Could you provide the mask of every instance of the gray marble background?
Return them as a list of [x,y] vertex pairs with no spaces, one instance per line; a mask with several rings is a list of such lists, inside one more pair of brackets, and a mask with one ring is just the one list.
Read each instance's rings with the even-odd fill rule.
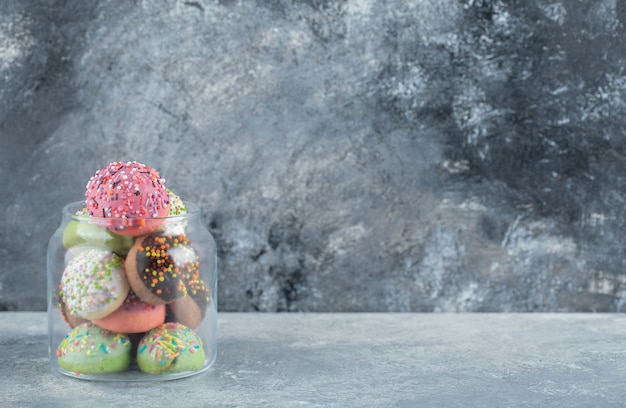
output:
[[65,203],[82,199],[89,176],[112,160],[136,160],[155,167],[180,196],[199,205],[220,249],[219,309],[233,311],[624,311],[626,284],[624,227],[626,192],[626,2],[618,0],[396,0],[202,0],[120,1],[2,0],[0,8],[0,240],[0,310],[45,310],[45,253],[47,241],[60,222],[60,210]]

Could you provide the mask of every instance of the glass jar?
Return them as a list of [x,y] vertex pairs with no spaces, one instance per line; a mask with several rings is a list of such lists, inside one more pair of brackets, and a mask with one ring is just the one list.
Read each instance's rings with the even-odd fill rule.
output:
[[64,375],[91,380],[136,381],[169,380],[190,376],[207,370],[214,363],[217,353],[217,258],[215,241],[202,222],[200,208],[191,203],[183,203],[187,213],[160,218],[122,219],[90,217],[83,212],[85,202],[73,202],[62,209],[62,223],[49,240],[47,256],[48,332],[49,357],[53,367]]

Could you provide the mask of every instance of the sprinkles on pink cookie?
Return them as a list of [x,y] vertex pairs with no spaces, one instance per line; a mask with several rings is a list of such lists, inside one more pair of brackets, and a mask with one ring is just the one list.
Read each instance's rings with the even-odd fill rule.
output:
[[90,179],[86,187],[86,205],[89,216],[105,218],[152,218],[168,216],[170,207],[168,192],[164,181],[155,169],[134,161],[128,162],[113,162],[95,173]]
[[87,183],[85,195],[87,212],[90,216],[109,219],[108,229],[119,234],[137,236],[145,234],[157,228],[159,224],[156,219],[169,216],[170,207],[170,199],[165,181],[156,170],[146,165],[133,161],[127,162],[113,162],[95,173]]

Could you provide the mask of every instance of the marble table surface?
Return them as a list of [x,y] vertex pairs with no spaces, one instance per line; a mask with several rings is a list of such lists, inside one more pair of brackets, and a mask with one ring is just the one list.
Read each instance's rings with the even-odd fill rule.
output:
[[217,362],[209,371],[185,379],[155,383],[108,383],[84,381],[63,376],[52,370],[47,354],[46,314],[42,312],[2,312],[0,316],[0,390],[3,406],[80,407],[131,406],[228,407],[589,407],[622,407],[626,402],[626,318],[619,314],[298,314],[222,313],[219,317],[219,349]]

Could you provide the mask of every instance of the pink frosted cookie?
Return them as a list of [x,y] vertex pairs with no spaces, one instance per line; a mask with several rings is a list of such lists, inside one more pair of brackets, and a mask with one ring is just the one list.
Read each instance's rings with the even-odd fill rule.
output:
[[139,236],[146,234],[156,229],[160,224],[156,219],[168,216],[170,211],[170,201],[165,182],[156,170],[150,167],[134,161],[128,162],[113,162],[95,173],[90,179],[86,187],[86,207],[90,216],[110,219],[109,229],[121,235]]
[[94,320],[93,323],[112,332],[127,333],[144,333],[162,324],[165,319],[165,305],[151,305],[140,300],[131,290],[121,306],[113,312],[103,318]]
[[129,286],[126,276],[122,258],[106,248],[90,248],[79,253],[69,261],[64,270],[59,288],[61,300],[67,307],[68,312],[73,316],[89,320],[98,319],[107,315],[115,310],[123,303],[129,292]]

